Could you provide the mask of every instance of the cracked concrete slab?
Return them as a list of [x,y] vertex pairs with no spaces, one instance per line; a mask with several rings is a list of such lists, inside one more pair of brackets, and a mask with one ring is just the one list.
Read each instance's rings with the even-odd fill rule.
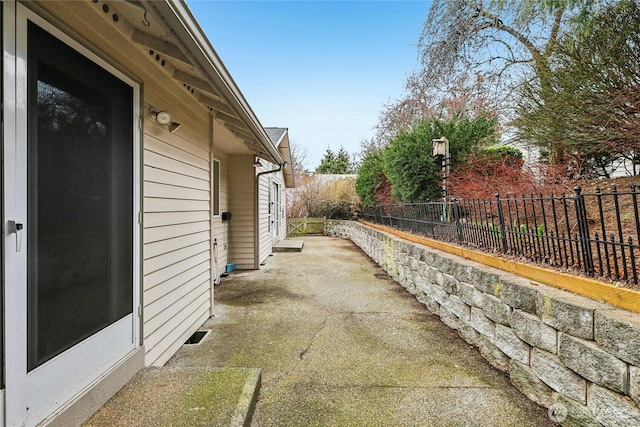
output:
[[513,387],[505,376],[487,363],[475,348],[471,347],[388,276],[350,241],[324,237],[306,237],[303,253],[275,253],[261,271],[237,272],[224,279],[215,289],[215,316],[204,325],[213,330],[199,346],[183,347],[167,364],[171,367],[249,367],[262,369],[262,386],[251,425],[260,427],[285,426],[551,426],[546,410],[530,401]]

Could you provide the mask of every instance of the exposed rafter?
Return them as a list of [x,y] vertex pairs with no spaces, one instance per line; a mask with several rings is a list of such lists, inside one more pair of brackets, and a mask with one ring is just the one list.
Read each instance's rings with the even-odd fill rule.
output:
[[[280,164],[282,156],[270,142],[267,135],[205,36],[201,31],[183,1],[124,0],[121,4],[114,4],[115,8],[122,8],[127,13],[120,13],[127,18],[121,19],[114,24],[132,41],[148,51],[161,66],[161,70],[184,87],[194,100],[205,107],[253,153]],[[147,27],[151,24],[152,28],[143,28],[141,24]]]
[[244,129],[239,129],[235,126],[227,124],[227,129],[228,127],[231,131],[233,133],[238,137],[248,142],[257,143],[255,136],[251,135],[248,130]]
[[207,106],[212,108],[218,112],[225,113],[229,115],[235,115],[235,112],[225,103],[221,102],[202,94],[200,94],[197,100]]
[[227,123],[235,126],[240,128],[240,129],[245,131],[250,134],[250,132],[245,123],[234,116],[223,112],[218,111],[216,115],[216,118]]
[[183,71],[176,69],[173,74],[173,78],[189,85],[199,90],[218,97],[220,96],[218,92],[206,81]]
[[191,62],[187,56],[180,50],[180,48],[170,43],[151,35],[135,29],[131,37],[132,41],[162,53],[172,58],[187,64],[191,64]]

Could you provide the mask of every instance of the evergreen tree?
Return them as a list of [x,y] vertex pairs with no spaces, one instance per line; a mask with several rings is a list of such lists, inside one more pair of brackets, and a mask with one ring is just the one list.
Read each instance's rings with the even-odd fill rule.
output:
[[376,191],[385,179],[383,167],[383,150],[371,151],[363,160],[361,165],[358,171],[358,175],[355,184],[355,190],[360,199],[361,203],[364,207],[374,207],[376,203],[375,197]]
[[[496,121],[482,115],[473,120],[463,117],[454,117],[446,121],[441,119],[432,117],[422,120],[412,127],[410,131],[401,131],[384,151],[382,158],[384,176],[391,182],[393,197],[397,200],[410,202],[439,199],[442,195],[442,176],[441,163],[434,158],[432,140],[437,138],[446,137],[450,144],[450,158],[446,160],[454,169],[473,151],[496,142]],[[369,198],[361,193],[360,198],[368,202]],[[375,185],[368,184],[367,188],[375,188]],[[374,165],[370,168],[375,171]]]
[[316,168],[315,172],[321,174],[350,174],[354,173],[353,164],[347,151],[341,146],[338,152],[334,153],[329,147],[321,160],[320,165]]

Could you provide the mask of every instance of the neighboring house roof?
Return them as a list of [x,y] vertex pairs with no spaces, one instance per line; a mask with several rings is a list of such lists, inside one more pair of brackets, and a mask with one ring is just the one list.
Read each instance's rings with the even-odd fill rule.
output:
[[268,127],[264,129],[274,145],[279,151],[286,163],[282,170],[285,181],[285,185],[287,188],[291,188],[295,187],[295,177],[294,172],[295,166],[293,163],[293,158],[291,154],[288,132],[288,128]]
[[287,128],[271,127],[265,127],[265,130],[273,144],[277,147],[282,139],[287,134],[288,130]]
[[131,37],[134,42],[148,49],[152,55],[161,55],[163,69],[192,95],[194,99],[215,114],[216,120],[220,121],[239,139],[244,142],[249,152],[277,164],[283,164],[284,160],[279,151],[275,148],[266,132],[186,4],[184,0],[140,0],[117,3],[121,16],[125,17],[131,26]]

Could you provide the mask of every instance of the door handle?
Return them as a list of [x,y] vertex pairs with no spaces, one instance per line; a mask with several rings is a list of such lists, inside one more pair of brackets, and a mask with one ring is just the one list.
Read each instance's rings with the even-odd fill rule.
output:
[[22,244],[22,231],[24,227],[23,223],[18,222],[10,220],[8,222],[8,232],[9,234],[14,233],[16,234],[16,252],[20,252]]

